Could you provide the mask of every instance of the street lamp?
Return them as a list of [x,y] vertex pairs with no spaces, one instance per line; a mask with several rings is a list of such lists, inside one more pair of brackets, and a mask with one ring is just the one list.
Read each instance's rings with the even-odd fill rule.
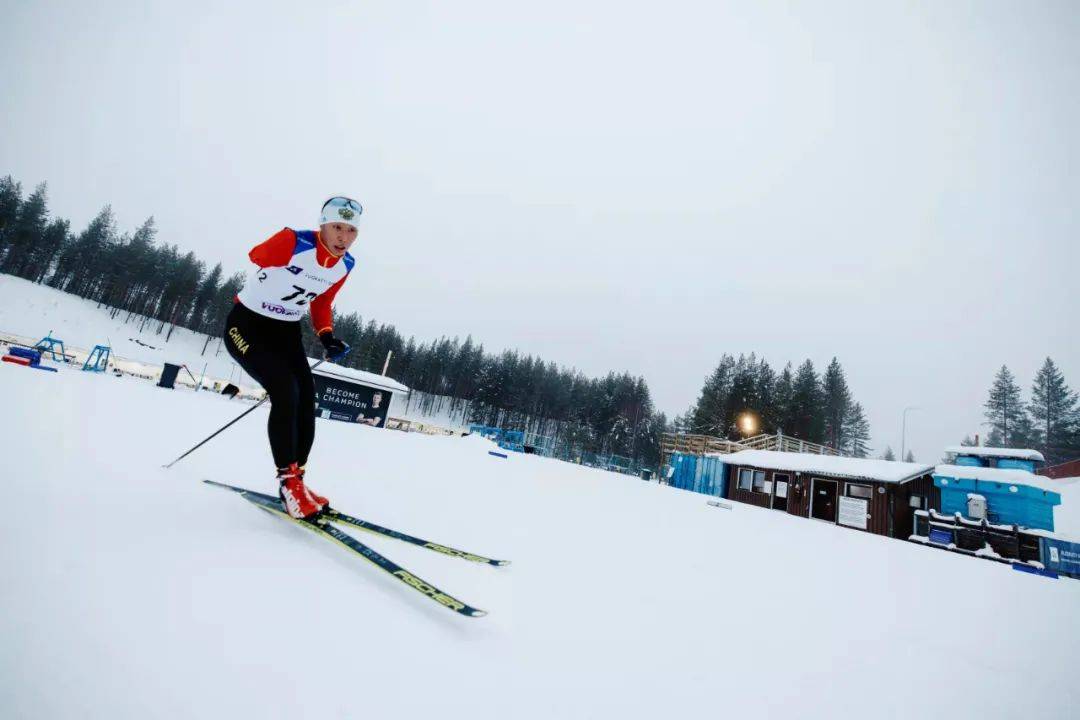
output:
[[909,411],[914,410],[921,410],[922,408],[918,406],[909,406],[904,408],[902,415],[903,416],[902,427],[902,439],[901,454],[899,459],[901,462],[905,461],[906,439],[906,416]]

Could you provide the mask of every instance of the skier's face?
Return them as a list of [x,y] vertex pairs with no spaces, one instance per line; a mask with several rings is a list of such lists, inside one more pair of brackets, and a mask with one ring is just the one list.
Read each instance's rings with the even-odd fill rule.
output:
[[335,255],[340,257],[348,250],[355,241],[357,237],[357,230],[354,226],[342,223],[329,223],[321,225],[320,235],[327,248]]

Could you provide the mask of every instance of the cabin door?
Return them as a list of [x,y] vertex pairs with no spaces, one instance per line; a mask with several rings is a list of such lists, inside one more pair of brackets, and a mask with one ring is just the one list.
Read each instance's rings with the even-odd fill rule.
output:
[[774,484],[773,482],[774,491],[772,508],[786,512],[788,506],[789,476],[782,474],[774,474]]
[[811,511],[811,517],[817,519],[835,523],[837,519],[837,482],[815,478],[812,482]]

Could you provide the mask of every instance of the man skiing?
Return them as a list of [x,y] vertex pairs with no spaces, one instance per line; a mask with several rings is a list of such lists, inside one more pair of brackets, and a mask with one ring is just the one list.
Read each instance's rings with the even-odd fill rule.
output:
[[279,483],[279,496],[290,517],[309,520],[329,506],[328,500],[312,491],[304,482],[305,468],[315,435],[315,390],[312,374],[302,343],[300,321],[308,304],[312,323],[330,361],[341,358],[350,347],[332,334],[332,302],[356,262],[348,252],[356,238],[362,205],[346,197],[332,197],[323,204],[319,231],[283,229],[249,251],[249,259],[258,266],[247,280],[226,321],[224,333],[228,351],[241,367],[267,391],[271,405],[268,423],[269,440]]

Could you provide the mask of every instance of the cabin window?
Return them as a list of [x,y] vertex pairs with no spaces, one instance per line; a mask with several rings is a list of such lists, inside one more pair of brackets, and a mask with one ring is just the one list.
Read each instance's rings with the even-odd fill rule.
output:
[[738,489],[750,491],[752,486],[753,471],[749,469],[744,468],[739,470]]
[[862,485],[849,483],[847,486],[847,496],[855,498],[871,499],[873,494],[873,487],[866,485]]
[[926,501],[925,496],[919,495],[911,495],[909,499],[909,506],[912,508],[926,510]]
[[769,492],[765,488],[765,471],[754,471],[753,476],[753,492],[765,493]]

